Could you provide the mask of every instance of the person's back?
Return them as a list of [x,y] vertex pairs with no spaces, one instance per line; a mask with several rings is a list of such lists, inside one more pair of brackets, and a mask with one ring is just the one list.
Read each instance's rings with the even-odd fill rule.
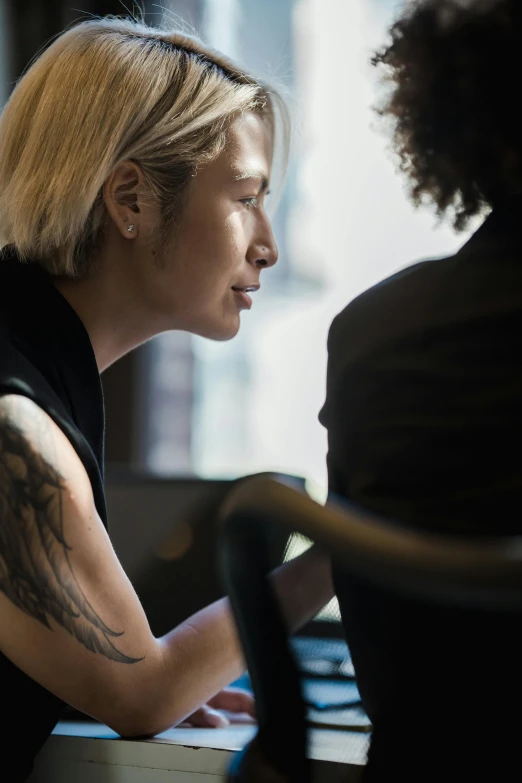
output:
[[[511,92],[520,72],[515,45],[522,28],[522,9],[517,2],[490,3],[422,2],[411,6],[395,27],[392,45],[375,60],[391,67],[396,90],[384,112],[396,120],[395,144],[413,183],[414,197],[431,196],[442,216],[451,205],[457,208],[456,229],[489,205],[494,210],[473,238],[454,257],[423,262],[398,274],[358,298],[335,320],[330,333],[328,392],[321,418],[329,432],[329,489],[402,524],[463,534],[521,534],[522,494],[522,242],[519,231],[522,208],[522,130],[512,111]],[[338,569],[336,587],[361,694],[374,726],[366,780],[383,781],[392,776],[405,781],[492,779],[511,768],[517,780],[522,773],[522,760],[516,758],[515,736],[522,724],[511,711],[522,695],[520,617],[433,607],[412,598],[396,597],[355,581]]]

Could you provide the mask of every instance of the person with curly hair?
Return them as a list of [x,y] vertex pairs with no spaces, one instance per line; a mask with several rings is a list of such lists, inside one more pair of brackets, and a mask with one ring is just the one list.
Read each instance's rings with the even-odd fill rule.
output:
[[[455,255],[413,264],[358,297],[335,319],[330,331],[327,397],[320,419],[328,431],[329,490],[403,525],[461,535],[519,534],[522,530],[522,256],[522,121],[518,105],[521,66],[522,4],[519,0],[418,0],[405,5],[391,29],[391,40],[371,58],[389,89],[376,110],[392,129],[393,146],[416,206],[429,203],[460,232],[481,216],[484,223]],[[516,753],[521,722],[515,711],[522,695],[520,617],[453,608],[429,607],[412,598],[392,596],[334,569],[336,588],[361,695],[374,727],[365,780],[372,783],[395,779],[408,782],[522,779],[522,759]]]

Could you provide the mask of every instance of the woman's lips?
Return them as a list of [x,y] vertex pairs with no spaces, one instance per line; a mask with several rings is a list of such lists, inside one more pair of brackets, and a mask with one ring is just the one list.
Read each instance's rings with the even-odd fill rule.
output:
[[252,299],[244,290],[240,289],[233,289],[236,299],[240,305],[242,309],[251,309],[252,305]]

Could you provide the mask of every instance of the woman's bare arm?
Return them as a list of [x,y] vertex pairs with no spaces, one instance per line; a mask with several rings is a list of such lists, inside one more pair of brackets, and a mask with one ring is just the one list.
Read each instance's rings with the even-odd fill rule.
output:
[[[117,558],[94,504],[90,483],[82,463],[62,431],[38,406],[22,396],[8,396],[0,398],[0,650],[23,671],[63,700],[127,736],[154,734],[180,722],[244,672],[244,662],[227,598],[212,604],[160,639],[153,636],[140,603]],[[307,621],[333,596],[328,560],[312,550],[274,572],[273,579],[289,624],[295,628]]]

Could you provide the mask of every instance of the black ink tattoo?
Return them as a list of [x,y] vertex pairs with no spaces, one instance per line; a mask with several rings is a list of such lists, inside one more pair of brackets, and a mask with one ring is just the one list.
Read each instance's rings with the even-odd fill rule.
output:
[[17,607],[51,630],[50,617],[56,621],[89,650],[121,663],[134,663],[143,659],[128,657],[117,649],[111,640],[124,634],[110,629],[101,619],[85,596],[73,573],[69,558],[70,547],[64,538],[62,502],[63,480],[57,471],[32,449],[19,429],[0,413],[0,589]]

